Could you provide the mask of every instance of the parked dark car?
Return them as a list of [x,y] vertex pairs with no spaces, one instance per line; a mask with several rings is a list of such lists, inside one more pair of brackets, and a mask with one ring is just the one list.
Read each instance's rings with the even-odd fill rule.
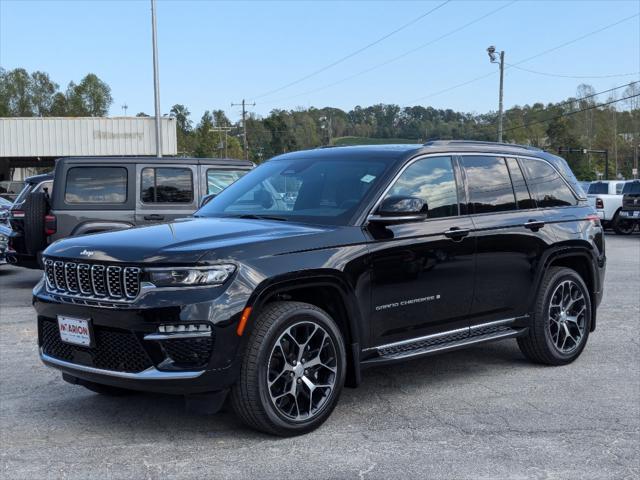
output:
[[26,267],[41,268],[40,255],[49,243],[62,238],[106,231],[126,229],[136,226],[164,222],[191,215],[198,208],[201,196],[217,194],[255,166],[249,161],[232,159],[121,157],[99,157],[81,158],[75,157],[58,159],[53,175],[32,177],[18,199],[11,215],[15,235],[12,243],[18,264]]
[[9,211],[11,208],[13,204],[14,203],[2,197],[0,197],[0,224],[8,224]]
[[24,181],[14,181],[4,180],[0,182],[0,198],[3,198],[12,202],[16,199],[19,193],[22,189],[24,185]]
[[44,253],[45,276],[34,290],[41,360],[62,372],[65,380],[105,394],[138,390],[186,395],[188,407],[215,412],[228,395],[235,411],[248,425],[271,434],[296,435],[316,428],[331,414],[343,387],[359,385],[362,369],[421,357],[491,341],[515,338],[527,359],[546,365],[564,365],[579,357],[596,325],[596,310],[603,294],[605,247],[602,226],[563,158],[535,149],[513,145],[441,140],[421,146],[407,145],[330,148],[281,155],[263,164],[219,194],[191,218],[167,224],[67,239],[51,244]]
[[[53,186],[53,173],[47,173],[29,177],[24,181],[24,185],[9,211],[8,220],[12,231],[10,239],[10,243],[12,250],[12,262],[34,268],[39,268],[36,255],[42,250],[45,236],[44,225],[44,218],[47,212],[44,208],[48,208],[47,197],[51,194]],[[40,211],[36,211],[33,206],[29,205],[28,225],[25,225],[25,212],[28,204],[27,199],[31,198],[31,193],[43,202]]]
[[633,233],[634,229],[640,225],[640,180],[626,182],[622,191],[622,207],[619,214],[619,220],[616,232],[620,234],[624,234],[628,235]]

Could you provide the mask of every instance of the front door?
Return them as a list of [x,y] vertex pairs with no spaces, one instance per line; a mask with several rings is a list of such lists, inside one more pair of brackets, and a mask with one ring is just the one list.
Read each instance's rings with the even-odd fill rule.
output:
[[141,164],[137,166],[136,176],[138,184],[136,190],[137,195],[136,202],[136,224],[141,225],[166,222],[179,218],[187,217],[196,211],[198,203],[197,167],[183,164]]
[[370,224],[367,229],[372,239],[370,246],[372,265],[372,340],[374,345],[378,345],[451,330],[468,328],[468,315],[473,293],[475,236],[470,218],[460,214],[460,200],[462,193],[454,166],[454,159],[448,156],[422,158],[412,162],[403,172],[385,195],[407,195],[421,198],[428,206],[427,220],[381,227]]

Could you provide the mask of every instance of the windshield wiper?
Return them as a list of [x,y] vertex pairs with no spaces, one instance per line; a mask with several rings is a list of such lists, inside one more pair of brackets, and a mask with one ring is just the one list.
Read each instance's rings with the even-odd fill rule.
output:
[[240,214],[238,215],[232,215],[228,216],[231,218],[252,219],[276,220],[274,221],[287,221],[288,219],[284,217],[274,216],[270,215],[254,214]]

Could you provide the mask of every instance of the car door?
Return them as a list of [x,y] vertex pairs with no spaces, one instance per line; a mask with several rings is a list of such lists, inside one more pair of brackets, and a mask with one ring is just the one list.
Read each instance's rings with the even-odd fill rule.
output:
[[544,219],[532,198],[522,172],[516,159],[483,154],[461,156],[460,161],[467,185],[469,202],[468,209],[471,214],[477,238],[476,257],[476,281],[471,309],[471,326],[498,320],[512,319],[527,313],[529,295],[535,284],[535,275],[544,249],[554,241],[550,228],[545,227]]
[[378,204],[390,195],[407,195],[421,198],[428,205],[427,220],[382,226],[371,223],[367,226],[367,232],[371,237],[371,331],[372,341],[378,345],[462,328],[465,335],[473,291],[475,238],[472,231],[473,226],[469,217],[460,213],[460,200],[463,194],[454,158],[450,156],[427,156],[411,162],[394,181],[379,200]]
[[199,195],[197,177],[197,166],[181,164],[166,164],[137,164],[136,169],[137,186],[136,191],[136,209],[135,218],[138,225],[166,222],[191,215],[197,209]]

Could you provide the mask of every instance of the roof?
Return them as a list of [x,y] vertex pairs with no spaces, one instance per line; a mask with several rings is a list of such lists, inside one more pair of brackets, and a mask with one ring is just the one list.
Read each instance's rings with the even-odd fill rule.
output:
[[178,164],[183,163],[186,165],[211,165],[228,167],[247,168],[251,168],[254,166],[253,162],[247,160],[224,158],[200,158],[178,157],[160,157],[143,156],[139,157],[65,157],[57,159],[57,162],[68,164],[87,164],[130,163],[134,164],[139,163],[155,164],[159,165],[166,164]]
[[[0,158],[23,158],[27,157],[56,158],[67,156],[121,156],[154,155],[156,151],[155,136],[155,117],[11,117],[0,119]],[[177,151],[177,135],[176,119],[171,117],[163,117],[160,121],[163,155],[175,155]]]

